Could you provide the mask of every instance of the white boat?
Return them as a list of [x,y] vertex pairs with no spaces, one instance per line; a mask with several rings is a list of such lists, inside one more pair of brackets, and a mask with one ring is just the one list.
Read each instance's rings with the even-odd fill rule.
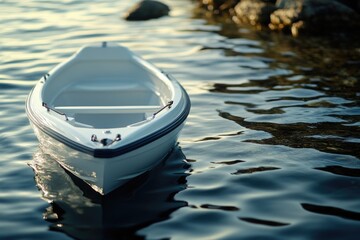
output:
[[98,46],[87,46],[82,48],[69,59],[42,77],[30,93],[26,102],[26,111],[31,124],[43,150],[54,158],[66,169],[89,184],[93,189],[102,194],[107,194],[131,179],[149,170],[165,158],[174,146],[190,110],[190,101],[186,92],[174,78],[153,66],[126,48],[118,45],[103,43]]

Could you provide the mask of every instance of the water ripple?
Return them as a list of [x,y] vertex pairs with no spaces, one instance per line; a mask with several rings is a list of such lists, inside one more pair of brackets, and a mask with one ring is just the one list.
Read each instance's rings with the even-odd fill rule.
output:
[[246,174],[252,174],[254,173],[267,171],[276,170],[277,170],[281,168],[273,167],[269,167],[262,166],[258,167],[245,169],[240,169],[233,173],[231,173],[235,175]]
[[301,204],[304,209],[310,212],[326,215],[335,216],[347,219],[356,221],[360,221],[360,212],[355,212],[346,210],[339,208],[329,206],[325,206],[317,205],[307,203],[303,203]]
[[273,221],[260,219],[252,218],[241,217],[240,220],[251,223],[256,224],[268,226],[273,227],[280,227],[290,225],[289,223],[285,223]]
[[[43,0],[25,1],[3,0],[1,4],[0,75],[0,142],[1,146],[0,175],[0,239],[187,239],[280,239],[356,239],[359,232],[360,155],[358,150],[360,141],[359,66],[359,44],[328,43],[327,39],[296,39],[256,31],[252,29],[199,17],[191,1],[164,0],[172,9],[170,16],[144,22],[127,22],[120,18],[136,1],[90,1],[71,0],[57,1]],[[28,93],[37,80],[56,65],[69,57],[83,45],[97,43],[103,41],[113,41],[123,44],[178,79],[190,95],[192,108],[180,138],[180,145],[165,162],[149,173],[135,179],[126,186],[103,198],[91,191],[80,181],[70,175],[48,156],[38,151],[38,143],[30,127],[24,109],[24,102]]]
[[325,167],[321,167],[315,168],[315,169],[324,171],[339,175],[345,176],[356,177],[360,177],[360,169],[358,168],[349,168],[341,166],[327,166]]

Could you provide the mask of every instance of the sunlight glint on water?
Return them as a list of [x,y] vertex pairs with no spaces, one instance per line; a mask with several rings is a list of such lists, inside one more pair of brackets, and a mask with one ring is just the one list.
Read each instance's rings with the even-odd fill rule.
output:
[[[78,0],[60,1],[20,1],[2,0],[0,4],[0,90],[0,139],[2,156],[0,163],[0,239],[117,239],[121,238],[146,239],[265,239],[355,239],[359,232],[360,208],[358,197],[360,192],[359,131],[358,88],[345,77],[340,81],[321,72],[321,67],[302,45],[287,38],[257,33],[250,29],[237,29],[230,25],[212,24],[193,15],[194,5],[192,1],[163,0],[172,8],[171,16],[144,22],[126,22],[120,18],[136,1],[82,1]],[[29,125],[24,109],[24,101],[35,82],[57,64],[63,61],[85,44],[99,43],[105,41],[113,41],[126,46],[177,78],[190,94],[192,109],[180,139],[179,145],[165,162],[152,171],[102,199],[66,172],[52,159],[38,149],[38,143]],[[360,66],[344,62],[350,72]]]

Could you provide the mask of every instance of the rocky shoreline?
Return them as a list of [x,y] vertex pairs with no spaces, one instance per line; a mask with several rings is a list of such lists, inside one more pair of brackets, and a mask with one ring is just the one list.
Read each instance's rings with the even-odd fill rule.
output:
[[205,13],[209,13],[214,16],[223,16],[238,24],[249,24],[261,29],[266,28],[274,31],[278,31],[292,34],[293,36],[306,35],[336,35],[340,34],[353,35],[359,35],[358,30],[360,26],[360,0],[196,0],[199,6]]

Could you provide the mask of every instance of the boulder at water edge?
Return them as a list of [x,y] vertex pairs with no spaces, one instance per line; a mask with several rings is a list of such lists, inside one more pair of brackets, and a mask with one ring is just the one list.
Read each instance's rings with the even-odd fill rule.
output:
[[267,27],[273,30],[282,30],[286,32],[291,32],[294,36],[306,34],[315,35],[323,34],[324,35],[340,35],[344,34],[348,36],[354,36],[358,33],[360,26],[360,0],[198,0],[199,6],[215,15],[223,15],[228,17],[238,23],[249,23],[252,25]]
[[170,11],[170,8],[165,4],[157,1],[151,0],[145,0],[140,2],[134,6],[128,11],[124,17],[124,19],[128,20],[129,21],[137,21],[153,19],[168,15]]
[[276,10],[276,8],[272,1],[260,0],[243,0],[237,4],[234,9],[236,14],[237,19],[241,22],[244,22],[249,23],[252,25],[265,25],[269,24],[270,20],[270,16],[272,12]]
[[270,28],[274,30],[279,29],[277,30],[289,29],[294,36],[304,33],[319,34],[331,34],[332,32],[351,31],[355,32],[359,25],[359,14],[355,11],[347,6],[335,0],[278,0],[276,4],[277,10],[272,13],[270,17],[271,21]]

